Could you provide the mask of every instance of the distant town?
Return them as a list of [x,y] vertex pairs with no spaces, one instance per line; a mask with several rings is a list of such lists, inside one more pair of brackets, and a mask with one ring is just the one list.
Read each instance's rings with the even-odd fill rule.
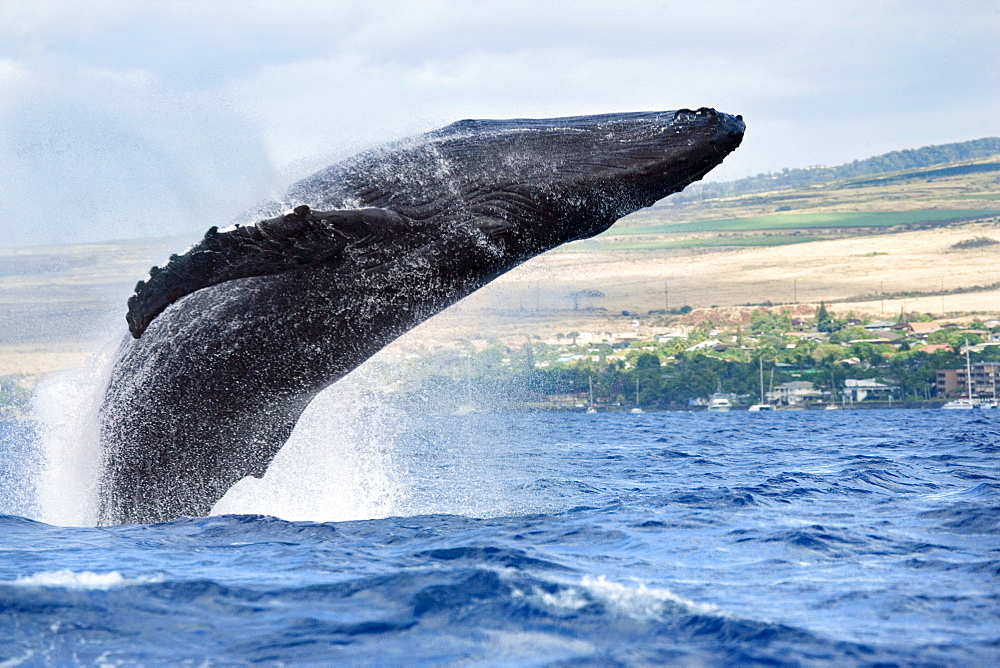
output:
[[741,308],[662,311],[634,317],[629,328],[613,332],[567,332],[545,339],[530,339],[519,345],[494,341],[436,351],[425,357],[410,354],[410,377],[418,380],[423,392],[428,386],[468,402],[472,408],[484,401],[512,403],[535,408],[604,411],[643,410],[783,410],[822,408],[940,407],[955,400],[965,400],[984,408],[996,406],[1000,372],[1000,320],[948,322],[909,312],[894,319],[875,320],[852,316],[836,317],[822,304],[815,306]]

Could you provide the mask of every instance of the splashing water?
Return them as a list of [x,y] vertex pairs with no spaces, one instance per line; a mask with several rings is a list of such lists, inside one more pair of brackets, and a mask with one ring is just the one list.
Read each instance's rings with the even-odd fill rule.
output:
[[396,426],[384,387],[379,381],[383,371],[378,362],[371,362],[357,369],[317,397],[302,415],[291,437],[276,457],[262,479],[247,477],[236,483],[214,506],[212,515],[257,513],[297,520],[338,521],[386,517],[393,513],[401,490],[391,468],[391,447]]
[[102,462],[99,426],[99,410],[112,370],[117,344],[106,344],[81,366],[59,374],[40,384],[35,393],[33,403],[33,415],[38,425],[38,445],[42,454],[42,461],[36,479],[38,519],[47,523],[66,526],[92,526],[96,523],[98,508],[98,488]]
[[522,451],[514,444],[531,441],[522,437],[523,424],[507,414],[479,415],[474,426],[454,404],[453,395],[427,393],[418,407],[399,401],[390,388],[400,381],[401,365],[379,354],[320,394],[300,418],[293,433],[261,479],[247,477],[235,484],[211,511],[213,515],[259,513],[291,520],[336,521],[430,514],[453,514],[471,517],[494,517],[513,513],[536,511],[549,506],[529,490],[534,478],[526,477]]

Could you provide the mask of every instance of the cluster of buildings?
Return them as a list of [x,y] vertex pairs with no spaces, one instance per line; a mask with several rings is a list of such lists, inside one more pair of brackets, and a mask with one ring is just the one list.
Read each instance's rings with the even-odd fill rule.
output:
[[[974,400],[997,400],[1000,389],[1000,361],[972,364],[967,368],[936,370],[936,397],[941,398],[966,398]],[[826,402],[836,402],[838,398],[833,396],[829,390],[821,390],[809,381],[793,381],[779,385],[766,394],[768,401],[780,406],[803,406],[809,403]],[[857,379],[847,378],[843,382],[839,399],[844,405],[869,401],[892,402],[899,387],[873,379]]]
[[996,362],[975,363],[966,368],[937,370],[936,375],[936,388],[938,397],[958,397],[965,396],[971,387],[972,398],[996,398],[998,389],[1000,385],[1000,363]]
[[[955,352],[952,345],[936,341],[955,341],[958,335],[967,335],[983,342],[970,347],[973,352],[1000,345],[999,321],[986,322],[983,330],[969,330],[957,325],[933,322],[851,321],[840,327],[839,339],[813,328],[808,320],[793,321],[792,327],[801,331],[780,332],[789,351],[806,345],[811,348],[836,341],[843,347],[860,343],[879,344],[880,351],[917,349],[931,354],[939,350]],[[595,347],[582,354],[579,346],[610,343],[615,350],[601,355],[602,360],[622,359],[628,370],[632,356],[625,348],[663,351],[662,344],[673,344],[672,350],[724,354],[731,348],[753,349],[757,341],[745,336],[741,339],[729,332],[700,328],[700,336],[692,341],[689,337],[696,327],[677,327],[639,333],[636,321],[635,331],[618,333],[577,333],[570,336],[559,336],[543,342],[564,351],[555,357],[535,362],[538,367],[577,362],[588,358],[598,362]],[[848,405],[865,402],[890,403],[902,399],[900,387],[891,380],[871,378],[838,378],[836,384],[831,377],[825,388],[811,381],[798,379],[772,386],[764,394],[764,401],[774,406],[799,409],[809,405]],[[957,369],[936,370],[935,394],[938,399],[951,399],[971,395],[969,399],[996,399],[1000,383],[1000,362],[984,362]],[[837,359],[845,368],[857,365],[864,369],[869,368],[867,358],[848,357]],[[734,406],[752,402],[753,397],[724,395]],[[692,406],[708,406],[710,398],[692,399]],[[776,366],[792,366],[777,361]],[[881,352],[888,359],[892,352]],[[945,335],[930,336],[943,331]]]

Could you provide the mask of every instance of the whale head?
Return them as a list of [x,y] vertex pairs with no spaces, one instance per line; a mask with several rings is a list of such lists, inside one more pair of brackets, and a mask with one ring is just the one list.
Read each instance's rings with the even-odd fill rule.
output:
[[[572,240],[589,237],[602,232],[624,215],[648,206],[702,178],[742,142],[745,126],[742,118],[703,108],[696,110],[620,113],[547,119],[463,120],[427,134],[372,151],[326,173],[322,172],[291,189],[287,204],[307,203],[317,208],[334,208],[345,205],[388,208],[416,220],[434,219],[446,224],[477,227],[490,237],[508,243],[522,242],[525,252],[536,253]],[[343,183],[343,190],[331,189],[331,183]],[[317,192],[325,192],[327,199],[314,197]]]

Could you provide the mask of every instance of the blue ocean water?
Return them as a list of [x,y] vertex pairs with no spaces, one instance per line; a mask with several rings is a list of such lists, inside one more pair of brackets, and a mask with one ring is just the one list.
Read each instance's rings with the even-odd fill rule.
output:
[[0,664],[5,665],[243,663],[558,665],[995,665],[1000,662],[1000,412],[840,410],[773,413],[519,414],[489,413],[459,416],[402,415],[383,463],[395,485],[390,517],[325,522],[289,521],[262,515],[223,515],[151,525],[66,528],[39,522],[28,473],[38,466],[31,430],[24,424],[0,423],[0,580]]

